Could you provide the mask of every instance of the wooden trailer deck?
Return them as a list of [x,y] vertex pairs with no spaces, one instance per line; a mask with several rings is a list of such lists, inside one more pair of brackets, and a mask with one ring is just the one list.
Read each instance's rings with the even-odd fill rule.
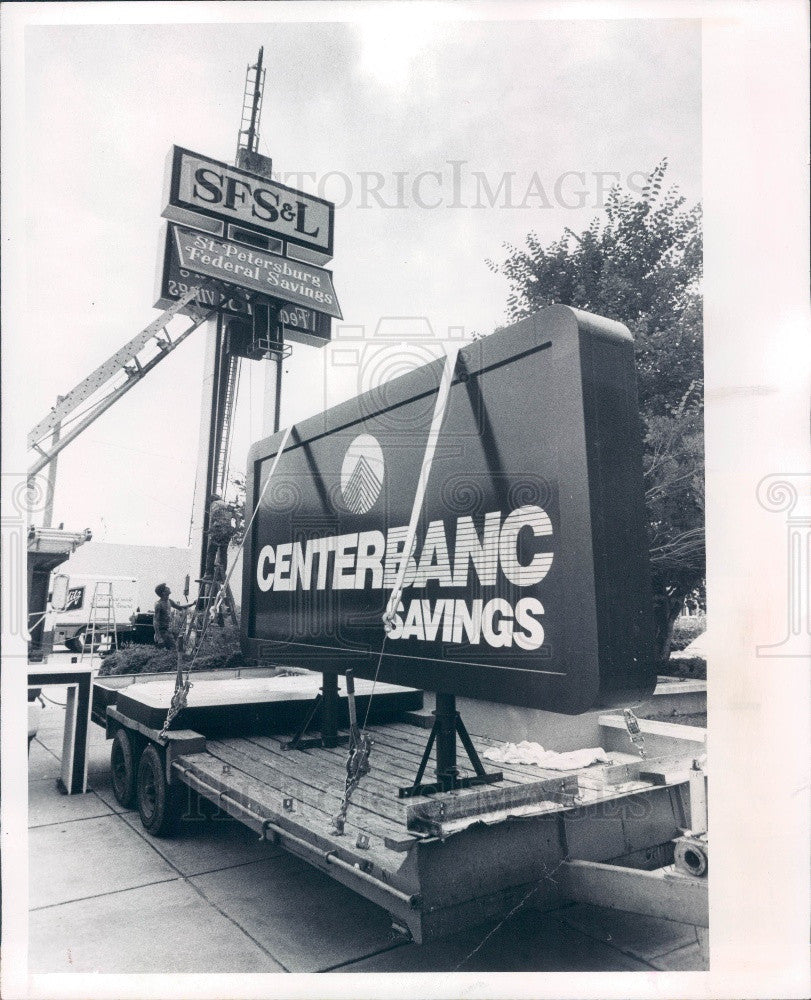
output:
[[[429,716],[420,714],[421,692],[379,684],[367,731],[373,743],[369,770],[351,796],[342,835],[333,828],[344,794],[348,753],[346,745],[285,749],[319,680],[311,675],[308,679],[283,677],[249,681],[196,681],[174,729],[160,733],[173,688],[171,681],[131,686],[106,708],[107,737],[114,740],[110,756],[118,801],[127,806],[137,797],[144,827],[161,836],[173,825],[156,821],[198,805],[183,789],[184,784],[241,822],[388,910],[395,924],[418,943],[504,914],[525,898],[537,906],[554,905],[562,898],[554,873],[564,861],[617,862],[652,868],[673,861],[673,840],[688,826],[685,803],[691,758],[643,760],[633,753],[609,753],[610,762],[563,772],[530,764],[494,763],[483,757],[488,748],[507,745],[497,739],[471,735],[472,743],[487,771],[501,771],[503,780],[444,792],[401,797],[400,790],[414,784],[429,736]],[[461,778],[474,776],[466,755],[456,757]],[[371,681],[359,683],[359,704],[371,697]],[[347,707],[341,692],[335,709],[340,717]]]
[[[631,754],[611,753],[612,762],[565,773],[532,765],[497,764],[504,777],[499,783],[426,796],[400,799],[398,790],[413,783],[429,732],[422,726],[402,722],[369,726],[372,741],[371,768],[351,797],[343,835],[335,834],[331,820],[340,808],[346,772],[346,748],[285,750],[279,737],[250,736],[205,740],[205,749],[182,753],[183,739],[178,739],[170,759],[171,774],[234,817],[389,910],[396,925],[409,932],[416,942],[476,924],[508,909],[530,893],[536,905],[559,900],[551,873],[568,857],[601,862],[640,854],[639,863],[655,859],[686,824],[683,802],[677,787],[685,781],[689,760],[643,761]],[[501,741],[473,736],[478,754]]]

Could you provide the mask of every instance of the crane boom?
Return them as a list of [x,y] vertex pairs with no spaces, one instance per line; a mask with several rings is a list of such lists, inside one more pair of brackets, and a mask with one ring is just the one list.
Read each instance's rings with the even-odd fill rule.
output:
[[[190,289],[157,318],[59,400],[46,417],[37,423],[28,435],[28,447],[38,451],[40,456],[29,470],[29,475],[35,475],[51,462],[57,454],[113,404],[127,392],[204,322],[216,313],[226,296],[218,291],[214,305],[199,306],[199,311],[193,315],[191,325],[173,339],[167,330],[168,323],[182,310],[189,309],[204,289],[215,287],[215,283],[205,282]],[[72,418],[77,424],[46,446],[41,442],[58,428],[80,407],[117,376],[124,374],[124,381],[110,388],[108,393],[91,404],[88,409]],[[137,357],[153,341],[157,351],[147,358]]]
[[[29,471],[30,477],[49,467],[48,504],[44,518],[50,524],[55,484],[56,458],[59,453],[209,318],[218,317],[213,356],[211,418],[208,438],[203,515],[203,535],[205,539],[208,526],[207,501],[211,492],[225,492],[228,484],[229,459],[238,391],[241,357],[231,347],[220,310],[233,290],[214,280],[201,280],[199,284],[186,292],[156,319],[57,401],[48,414],[33,427],[28,436],[28,447],[38,454]],[[265,76],[263,51],[260,47],[257,62],[247,67],[236,159],[237,165],[263,176],[271,176],[272,161],[258,153],[259,137]],[[174,338],[168,331],[168,323],[182,311],[191,314],[192,324]],[[277,359],[277,410],[281,378],[281,354]],[[212,291],[211,301],[203,301],[201,293]],[[201,555],[201,575],[204,570],[205,549]]]

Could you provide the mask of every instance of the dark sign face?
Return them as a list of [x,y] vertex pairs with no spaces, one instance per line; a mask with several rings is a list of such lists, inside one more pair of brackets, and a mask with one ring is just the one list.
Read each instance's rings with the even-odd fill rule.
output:
[[76,586],[68,589],[65,605],[62,611],[70,611],[82,609],[84,602],[85,586]]
[[[277,660],[335,672],[351,667],[360,675],[381,680],[569,713],[633,696],[651,688],[655,680],[638,419],[631,338],[623,326],[556,306],[494,336],[467,346],[460,355],[411,554],[403,551],[441,371],[438,361],[295,427],[269,485],[267,479],[281,436],[255,444],[249,459],[249,505],[261,503],[245,550],[242,627],[249,645],[258,644]],[[382,617],[402,559],[406,559],[404,585],[393,628],[385,643]]]
[[222,281],[237,288],[274,297],[294,305],[301,305],[340,319],[342,317],[330,272],[314,265],[286,258],[272,252],[247,246],[241,243],[222,239],[196,230],[174,225],[169,227],[176,246],[180,266]]
[[[170,224],[166,228],[161,244],[155,308],[166,309],[192,287],[206,280],[206,276],[180,266],[176,241],[172,231],[174,227]],[[277,305],[286,340],[322,346],[331,340],[331,318],[325,314],[304,306],[283,302],[270,296],[258,296],[258,301]],[[221,310],[227,315],[245,317],[253,314],[248,295],[236,294]],[[205,304],[214,305],[216,295],[213,289],[204,289],[201,296]]]
[[235,224],[259,234],[307,248],[315,255],[315,263],[325,263],[333,254],[334,205],[325,200],[288,187],[270,179],[240,169],[174,145],[171,151],[168,164],[166,206],[162,214],[169,219],[194,225],[196,217],[210,218],[224,225]]

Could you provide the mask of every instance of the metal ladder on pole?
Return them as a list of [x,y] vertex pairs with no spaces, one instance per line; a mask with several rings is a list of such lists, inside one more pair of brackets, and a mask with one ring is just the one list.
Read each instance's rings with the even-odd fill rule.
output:
[[91,667],[96,652],[99,651],[100,641],[103,636],[110,636],[111,649],[118,649],[117,626],[115,607],[114,586],[112,581],[96,581],[94,588],[93,595],[89,611],[88,623],[84,636],[84,641],[80,660],[84,661],[85,653],[89,651]]
[[228,359],[229,367],[225,395],[222,410],[222,430],[216,468],[214,491],[224,494],[227,489],[231,447],[233,436],[233,416],[238,392],[241,368],[241,358],[235,355],[230,355]]
[[265,71],[263,67],[263,47],[260,47],[257,64],[247,66],[246,76],[236,158],[238,163],[240,150],[245,149],[250,153],[257,152],[264,89]]

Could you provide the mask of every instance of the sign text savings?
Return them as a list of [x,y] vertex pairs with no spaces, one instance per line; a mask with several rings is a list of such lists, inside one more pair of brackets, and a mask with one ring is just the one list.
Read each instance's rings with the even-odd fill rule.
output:
[[[434,580],[439,588],[467,588],[471,565],[482,588],[496,586],[499,568],[508,582],[516,588],[532,587],[544,579],[552,564],[553,552],[537,550],[527,562],[519,561],[519,537],[523,531],[537,538],[553,535],[551,521],[542,507],[527,505],[512,511],[503,519],[500,511],[486,513],[480,536],[471,516],[458,517],[451,555],[444,521],[430,522],[418,557],[415,549],[407,558],[402,586],[417,589]],[[265,546],[258,553],[255,578],[260,591],[392,589],[395,585],[408,534],[407,526],[390,528],[385,536],[378,529]],[[478,644],[483,641],[493,647],[515,646],[527,650],[539,649],[544,641],[544,628],[539,618],[545,610],[536,597],[522,597],[513,605],[501,596],[489,600],[442,598],[433,601],[417,598],[399,603],[389,640],[408,639]]]

